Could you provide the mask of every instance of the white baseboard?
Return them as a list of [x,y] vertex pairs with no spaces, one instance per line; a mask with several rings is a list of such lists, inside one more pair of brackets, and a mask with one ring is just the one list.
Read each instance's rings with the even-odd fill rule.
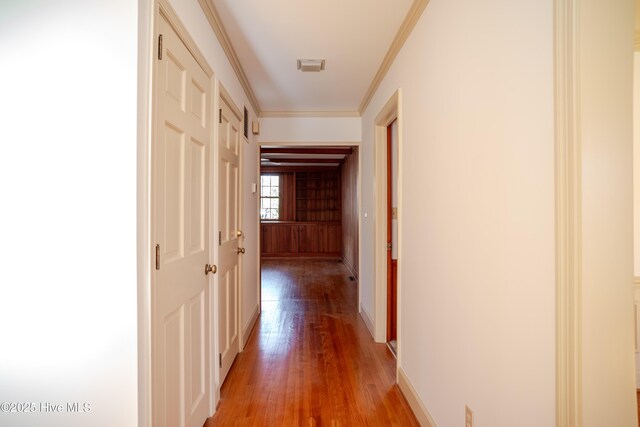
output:
[[260,306],[258,303],[255,307],[251,317],[249,321],[243,330],[242,339],[242,349],[245,346],[257,321],[259,314],[260,310]]
[[398,367],[398,385],[401,391],[419,422],[422,427],[437,427],[437,425],[422,402],[414,388],[401,367]]
[[372,337],[375,338],[373,321],[370,315],[361,303],[360,308],[360,314]]

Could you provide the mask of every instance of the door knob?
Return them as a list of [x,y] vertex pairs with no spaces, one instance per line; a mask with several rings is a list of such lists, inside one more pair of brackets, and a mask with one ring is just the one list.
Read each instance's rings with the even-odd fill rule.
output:
[[209,265],[211,264],[205,264],[205,275],[207,275],[210,273],[215,274],[217,271],[217,267],[215,264]]
[[244,237],[244,235],[242,231],[240,230],[238,230],[237,233],[237,237]]
[[244,254],[245,252],[245,248],[242,248],[238,247],[237,250],[237,254]]

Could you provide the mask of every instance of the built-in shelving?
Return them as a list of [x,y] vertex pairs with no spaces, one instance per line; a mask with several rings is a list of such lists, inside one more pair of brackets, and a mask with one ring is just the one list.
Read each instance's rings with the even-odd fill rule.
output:
[[341,217],[340,196],[340,174],[338,170],[335,171],[295,172],[295,185],[296,197],[295,201],[296,211],[296,221],[317,221],[321,222],[328,221],[340,221]]

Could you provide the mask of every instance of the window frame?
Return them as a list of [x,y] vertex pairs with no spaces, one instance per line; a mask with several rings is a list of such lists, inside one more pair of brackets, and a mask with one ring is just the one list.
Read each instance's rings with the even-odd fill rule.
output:
[[[271,222],[280,221],[282,217],[282,202],[283,196],[282,192],[283,188],[282,183],[282,174],[270,172],[272,173],[260,173],[260,222]],[[262,203],[263,198],[269,200],[278,199],[278,209],[277,207],[278,214],[278,218],[263,218],[262,215],[263,210]],[[278,178],[278,182],[277,186],[278,190],[278,196],[268,196],[263,194],[263,188],[265,188],[262,179],[267,176]],[[273,188],[274,186],[270,182],[268,188]],[[275,208],[270,207],[265,209],[271,210]]]

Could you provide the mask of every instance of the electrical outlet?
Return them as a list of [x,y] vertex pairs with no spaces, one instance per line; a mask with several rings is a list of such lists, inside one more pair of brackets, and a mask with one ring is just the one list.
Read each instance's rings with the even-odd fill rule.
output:
[[469,407],[465,405],[465,427],[473,427],[473,413]]

